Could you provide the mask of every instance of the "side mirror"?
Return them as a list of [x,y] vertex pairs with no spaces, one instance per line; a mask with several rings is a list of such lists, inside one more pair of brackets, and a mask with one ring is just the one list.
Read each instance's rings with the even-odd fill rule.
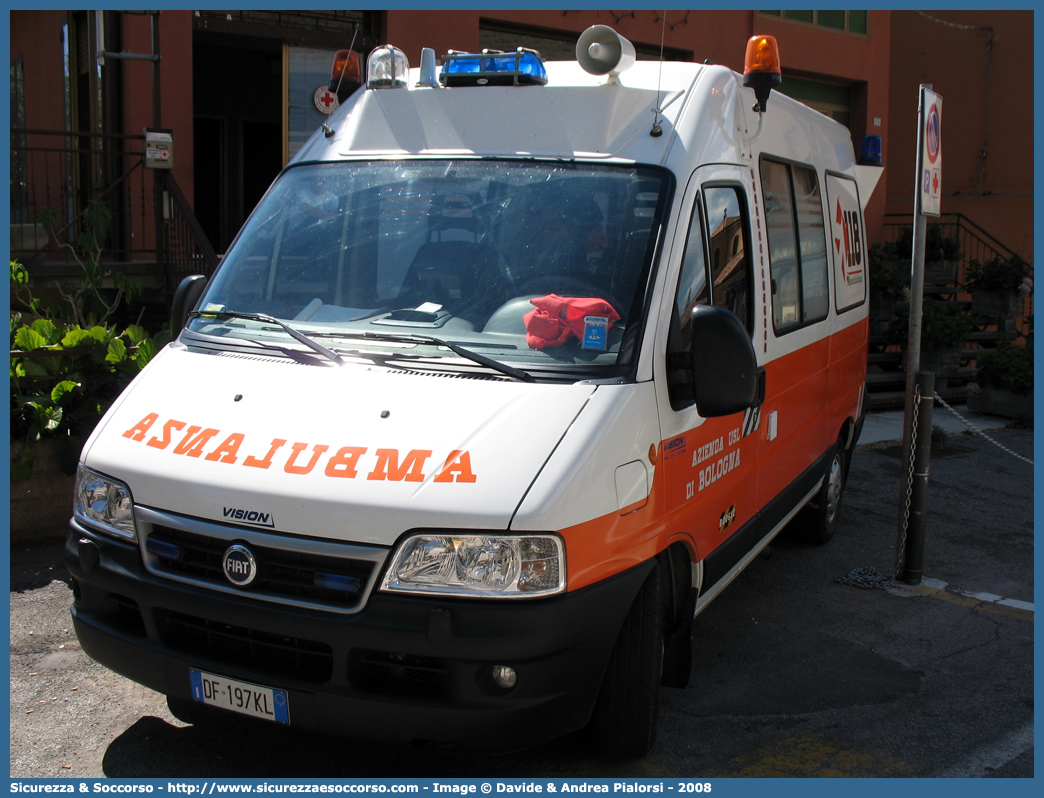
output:
[[176,290],[172,302],[170,324],[171,339],[175,339],[186,324],[189,312],[195,308],[207,285],[207,278],[203,275],[190,275],[183,279]]
[[725,416],[743,411],[764,401],[764,370],[758,367],[754,348],[749,333],[735,314],[721,306],[697,305],[691,313],[691,340],[692,364],[697,412],[705,418]]

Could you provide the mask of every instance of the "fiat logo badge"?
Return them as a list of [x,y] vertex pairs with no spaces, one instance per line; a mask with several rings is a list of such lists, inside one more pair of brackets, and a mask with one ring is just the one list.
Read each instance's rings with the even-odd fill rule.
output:
[[238,587],[244,587],[250,585],[258,575],[257,563],[253,554],[247,547],[240,544],[234,544],[225,551],[222,561],[222,566],[225,577],[234,585]]

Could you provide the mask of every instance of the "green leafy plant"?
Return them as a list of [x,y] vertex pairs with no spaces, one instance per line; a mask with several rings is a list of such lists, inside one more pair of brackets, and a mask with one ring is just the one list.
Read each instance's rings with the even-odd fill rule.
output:
[[1019,292],[1025,295],[1032,292],[1032,267],[1017,253],[1008,258],[998,256],[984,262],[976,260],[971,261],[966,268],[964,288],[971,293],[982,292]]
[[[975,318],[957,304],[927,297],[923,298],[921,326],[921,352],[941,352],[962,348],[969,335],[975,327]],[[895,322],[889,329],[889,342],[906,346],[909,334],[909,305],[905,303],[897,308]]]
[[[944,225],[936,224],[926,225],[925,242],[925,262],[946,261],[955,261],[960,259],[960,244],[958,238],[946,234]],[[913,248],[913,229],[909,227],[903,227],[895,243],[897,253],[900,259],[908,260],[912,258]]]
[[132,301],[141,294],[143,288],[140,280],[113,269],[106,269],[103,263],[103,245],[111,226],[111,213],[105,205],[94,200],[83,212],[81,229],[73,243],[61,240],[57,224],[57,214],[50,208],[43,208],[38,215],[38,221],[61,248],[65,250],[81,268],[80,279],[74,282],[64,282],[56,284],[64,303],[48,309],[49,315],[62,320],[69,321],[84,328],[106,323],[124,301]]
[[1034,384],[1033,349],[1032,344],[1025,347],[1003,346],[995,350],[984,351],[978,358],[976,380],[980,386],[988,386],[1003,390],[1009,390],[1016,394],[1025,395],[1032,393]]
[[[100,318],[108,318],[128,295],[122,291],[105,297],[97,260],[88,258],[85,262],[85,280],[94,286],[82,292],[78,290],[62,291],[66,304],[54,318],[25,319],[19,311],[10,313],[10,349],[11,441],[22,440],[25,444],[11,464],[11,480],[16,482],[29,478],[33,462],[35,444],[44,438],[54,438],[59,444],[59,456],[63,469],[72,474],[83,441],[118,395],[169,339],[166,332],[151,338],[144,328],[134,324],[123,329],[101,323],[82,324],[77,322],[97,317],[87,306],[100,296],[103,308]],[[45,312],[30,290],[28,272],[15,260],[11,261],[11,297],[37,317]]]
[[26,444],[11,466],[11,479],[16,482],[27,479],[31,471],[35,444],[47,436],[59,440],[63,469],[72,474],[80,447],[106,410],[130,381],[159,350],[167,337],[151,338],[142,327],[133,325],[122,331],[97,325],[87,328],[37,318],[30,325],[22,324],[20,314],[13,314],[11,320],[11,352],[10,367],[12,440],[21,439]]
[[29,285],[29,272],[18,260],[10,259],[10,268],[11,272],[10,283],[10,296],[12,306],[20,306],[37,315],[41,313],[38,301],[32,296]]
[[909,259],[904,263],[899,257],[895,243],[891,242],[871,244],[869,251],[869,271],[871,295],[897,299],[907,299],[910,283]]

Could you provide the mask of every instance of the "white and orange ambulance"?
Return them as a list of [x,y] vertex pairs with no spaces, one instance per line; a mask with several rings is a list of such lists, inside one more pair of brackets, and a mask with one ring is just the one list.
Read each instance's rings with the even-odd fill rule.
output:
[[210,280],[186,280],[174,302],[179,333],[114,404],[83,449],[66,556],[73,580],[75,628],[85,652],[106,666],[168,696],[173,714],[196,723],[227,710],[297,727],[391,741],[428,740],[507,749],[590,726],[607,750],[640,756],[654,740],[659,685],[684,686],[689,678],[692,619],[803,509],[809,537],[825,542],[837,525],[847,465],[862,423],[867,339],[867,280],[862,211],[880,169],[856,164],[848,129],[770,89],[780,77],[774,40],[754,37],[745,76],[715,64],[635,62],[632,45],[601,25],[582,35],[576,62],[543,62],[536,52],[449,54],[437,68],[430,50],[411,71],[402,52],[387,45],[370,54],[365,75],[337,76],[344,102],[273,183]]

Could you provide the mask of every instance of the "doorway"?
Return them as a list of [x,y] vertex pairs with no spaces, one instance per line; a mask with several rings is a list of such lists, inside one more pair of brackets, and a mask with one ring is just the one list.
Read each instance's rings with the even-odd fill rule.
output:
[[193,37],[195,192],[195,213],[218,254],[224,252],[249,214],[283,166],[282,85],[282,44],[281,40],[196,30]]

